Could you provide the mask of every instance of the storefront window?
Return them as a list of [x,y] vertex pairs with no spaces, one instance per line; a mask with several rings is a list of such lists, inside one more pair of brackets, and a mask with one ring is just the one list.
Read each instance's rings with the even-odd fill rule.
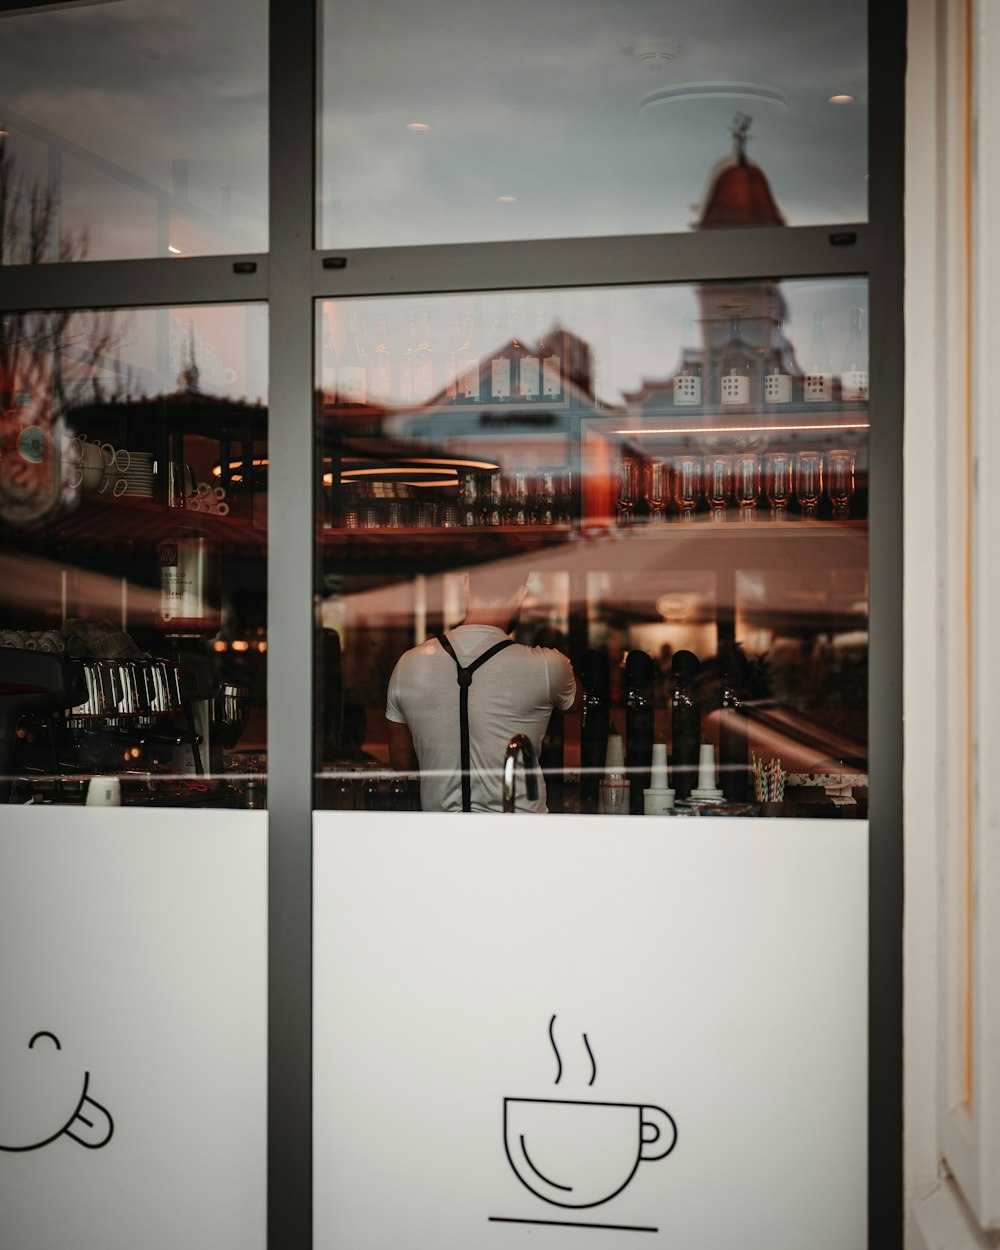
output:
[[[322,719],[317,761],[321,807],[501,810],[516,765],[516,810],[863,816],[867,814],[868,486],[867,283],[859,278],[325,301],[318,311]],[[470,677],[470,795],[462,793],[459,672],[508,633],[523,647],[499,652]]]
[[[338,248],[677,232],[691,229],[861,222],[867,219],[867,7],[864,0],[784,0],[701,2],[566,5],[557,0],[488,6],[423,0],[369,6],[324,0],[322,34],[319,247]],[[720,177],[726,194],[708,212]],[[719,169],[733,147],[733,168]]]
[[0,323],[0,793],[3,802],[262,806],[265,768],[267,396],[265,308],[232,305],[132,311],[6,314]]
[[267,245],[267,5],[261,0],[232,0],[206,5],[180,0],[165,7],[152,0],[45,4],[39,12],[17,5],[0,7],[0,261],[4,264],[224,254],[265,250]]

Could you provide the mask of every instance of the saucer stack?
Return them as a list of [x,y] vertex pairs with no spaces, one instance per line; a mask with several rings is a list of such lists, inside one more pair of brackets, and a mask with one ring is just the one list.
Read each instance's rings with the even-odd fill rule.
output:
[[151,498],[153,494],[153,453],[143,452],[130,452],[128,469],[108,470],[118,480],[124,480],[126,484],[123,494],[130,497]]

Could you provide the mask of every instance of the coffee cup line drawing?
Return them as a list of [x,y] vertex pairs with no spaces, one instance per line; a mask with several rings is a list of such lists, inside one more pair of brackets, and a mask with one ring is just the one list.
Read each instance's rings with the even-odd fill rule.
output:
[[641,1162],[666,1158],[676,1146],[678,1135],[675,1121],[668,1111],[656,1105],[555,1099],[504,1098],[504,1147],[511,1168],[526,1189],[549,1204],[570,1209],[584,1209],[604,1204],[621,1193],[632,1180]]

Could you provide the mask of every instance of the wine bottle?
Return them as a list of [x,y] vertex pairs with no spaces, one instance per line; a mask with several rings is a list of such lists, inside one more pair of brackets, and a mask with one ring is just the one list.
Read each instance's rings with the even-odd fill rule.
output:
[[751,353],[743,342],[741,318],[733,316],[730,321],[730,335],[728,343],[720,359],[719,395],[718,400],[721,407],[745,407],[750,404],[751,388],[751,381],[754,363]]
[[701,663],[691,651],[681,650],[674,653],[671,668],[671,775],[677,799],[687,799],[697,784],[701,737],[701,712],[695,688]]
[[[673,391],[674,406],[701,406],[703,399],[703,373],[701,356],[699,351],[685,342],[682,346],[679,372],[674,376]],[[693,323],[689,317],[683,320],[683,340],[688,340],[691,336]]]
[[655,668],[651,658],[645,651],[633,650],[628,653],[625,666],[626,712],[626,772],[631,782],[631,814],[643,814],[643,793],[649,785],[654,733],[654,682]]
[[412,383],[414,403],[425,403],[433,397],[435,384],[434,349],[431,342],[432,336],[429,312],[425,309],[420,316],[419,330],[413,352]]
[[407,319],[407,328],[404,346],[400,359],[398,379],[399,398],[404,405],[412,403],[414,398],[413,382],[414,366],[414,354],[416,343],[416,324],[414,316],[410,315]]
[[813,332],[804,377],[804,398],[806,402],[829,402],[832,398],[832,377],[830,355],[825,335],[823,316],[822,310],[815,310],[813,314]]
[[517,394],[520,400],[535,401],[540,397],[541,385],[540,351],[537,341],[533,352],[526,344],[521,343],[522,353],[519,360]]
[[444,388],[445,398],[448,403],[457,403],[458,397],[459,355],[462,344],[462,320],[457,314],[452,318],[449,339],[449,351],[445,361],[444,372]]
[[479,402],[482,396],[480,373],[480,363],[476,347],[475,318],[474,311],[470,306],[463,310],[462,341],[456,355],[457,389],[457,400],[463,404],[474,404]]
[[581,811],[596,812],[599,785],[605,761],[610,717],[610,669],[606,651],[590,650],[585,655],[581,675],[583,694],[581,713]]
[[732,644],[720,656],[722,663],[722,678],[720,694],[719,751],[720,785],[728,802],[744,803],[748,799],[749,781],[748,730],[745,693],[748,665],[744,654],[736,644]]
[[792,376],[787,370],[784,350],[785,342],[782,330],[782,324],[779,320],[775,325],[774,335],[771,347],[767,355],[764,370],[763,397],[766,404],[771,405],[791,403],[793,397]]
[[337,364],[336,372],[338,405],[362,405],[366,403],[366,366],[359,338],[358,317],[356,310],[351,310],[349,320],[349,328]]
[[387,405],[391,402],[393,391],[393,379],[392,356],[385,315],[380,313],[376,320],[376,327],[368,357],[368,398],[373,404]]
[[869,396],[869,362],[867,341],[863,331],[863,309],[854,307],[851,311],[851,322],[841,375],[841,399],[845,402],[867,403]]
[[537,353],[540,362],[541,378],[541,394],[544,399],[557,402],[563,399],[562,362],[558,350],[553,346],[550,335],[545,327],[545,314],[540,312],[536,318]]
[[[490,361],[490,399],[494,402],[508,402],[512,394],[512,363],[509,353],[509,344],[497,347]],[[500,320],[497,315],[491,322],[491,340],[496,342],[502,335]]]

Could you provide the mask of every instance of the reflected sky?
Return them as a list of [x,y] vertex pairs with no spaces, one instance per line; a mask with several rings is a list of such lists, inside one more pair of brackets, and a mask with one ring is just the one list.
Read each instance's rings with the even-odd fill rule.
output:
[[[754,116],[749,155],[764,169],[789,225],[863,220],[866,216],[866,6],[863,0],[626,0],[511,0],[499,6],[476,0],[392,0],[372,7],[325,0],[321,241],[328,247],[688,230],[697,219],[713,165],[731,150],[729,127],[737,110]],[[830,104],[835,94],[853,95],[853,103]]]
[[[190,255],[266,248],[267,94],[267,17],[265,0],[173,0],[167,7],[155,0],[121,0],[72,10],[13,16],[0,13],[0,124],[10,132],[9,148],[28,177],[55,181],[61,190],[63,231],[89,235],[87,257],[95,259],[166,255],[169,244]],[[167,219],[157,219],[157,190],[171,197],[160,201]]]

